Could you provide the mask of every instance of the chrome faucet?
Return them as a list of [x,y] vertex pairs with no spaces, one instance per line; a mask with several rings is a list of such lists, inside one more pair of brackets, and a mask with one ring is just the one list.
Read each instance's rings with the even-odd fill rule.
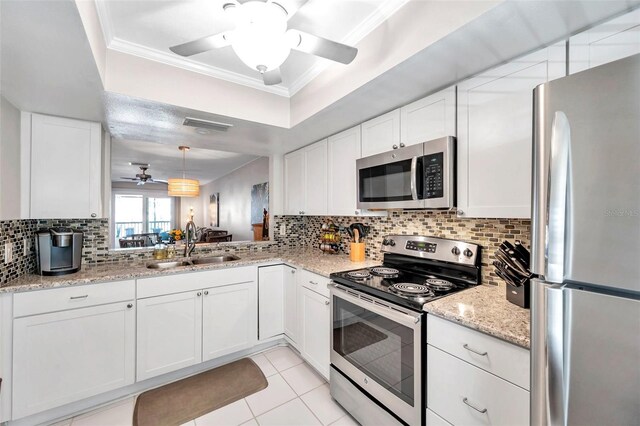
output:
[[196,226],[193,220],[189,220],[186,225],[185,230],[186,235],[187,239],[185,246],[184,257],[188,259],[191,255],[195,248],[197,236],[196,235]]

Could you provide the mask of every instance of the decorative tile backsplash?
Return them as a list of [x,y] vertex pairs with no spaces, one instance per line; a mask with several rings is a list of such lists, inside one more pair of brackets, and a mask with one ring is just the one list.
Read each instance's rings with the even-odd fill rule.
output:
[[[368,258],[382,260],[380,249],[383,237],[390,234],[421,235],[457,239],[482,245],[482,283],[496,285],[503,282],[494,272],[492,264],[495,252],[502,240],[521,240],[526,247],[530,247],[530,233],[531,221],[522,219],[465,219],[457,218],[454,212],[426,211],[391,211],[387,217],[364,217],[360,216],[344,217],[310,216],[276,216],[275,221],[275,237],[278,247],[286,248],[305,247],[318,247],[322,223],[331,220],[338,226],[346,227],[352,223],[359,222],[371,226],[371,233],[366,239],[366,254]],[[346,231],[342,231],[342,252],[349,254],[349,237]],[[280,236],[280,228],[285,225],[286,236]]]

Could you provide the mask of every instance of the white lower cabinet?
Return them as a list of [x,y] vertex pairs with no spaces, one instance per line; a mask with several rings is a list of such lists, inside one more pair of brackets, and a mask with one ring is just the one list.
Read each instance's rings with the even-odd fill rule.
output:
[[305,287],[302,287],[300,300],[301,306],[301,342],[299,346],[302,354],[306,361],[311,365],[327,379],[329,376],[330,352],[330,303],[329,298]]
[[137,305],[138,314],[137,335],[137,380],[144,380],[159,375],[197,364],[202,361],[202,292],[200,290],[154,297],[138,300]]
[[202,308],[203,312],[202,341],[202,352],[203,362],[228,354],[252,347],[257,341],[257,311],[256,288],[255,282],[250,282],[206,289],[203,292]]
[[134,300],[48,313],[13,319],[13,419],[19,418],[129,385],[134,383],[135,341],[135,317]]
[[267,339],[284,333],[285,276],[290,268],[283,265],[273,265],[273,266],[258,267],[258,330],[259,340]]
[[298,294],[297,273],[296,269],[285,265],[284,276],[284,334],[295,344],[297,344],[299,331],[298,310]]
[[428,345],[427,352],[427,407],[452,425],[488,425],[521,426],[529,425],[529,392],[498,377],[463,361],[435,347]]

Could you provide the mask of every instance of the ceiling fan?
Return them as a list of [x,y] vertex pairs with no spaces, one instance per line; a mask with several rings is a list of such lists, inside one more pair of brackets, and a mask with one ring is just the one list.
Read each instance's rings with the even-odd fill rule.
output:
[[246,65],[262,74],[265,85],[273,85],[281,83],[280,65],[287,59],[292,49],[321,57],[345,64],[351,63],[358,53],[356,48],[291,28],[287,29],[287,22],[293,15],[308,0],[231,0],[223,5],[224,12],[235,24],[236,29],[211,35],[182,44],[170,47],[170,51],[185,57],[230,45],[238,56]]
[[143,185],[148,182],[151,183],[167,183],[167,181],[161,180],[156,180],[152,179],[152,175],[146,173],[147,169],[150,168],[148,164],[141,165],[139,164],[134,164],[139,166],[141,173],[136,174],[135,177],[121,177],[121,179],[128,180],[137,181],[137,185]]

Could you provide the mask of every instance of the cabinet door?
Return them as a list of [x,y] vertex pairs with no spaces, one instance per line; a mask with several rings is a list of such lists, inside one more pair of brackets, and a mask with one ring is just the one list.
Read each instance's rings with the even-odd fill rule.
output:
[[632,12],[625,14],[570,38],[569,62],[570,73],[574,73],[640,53],[640,8]]
[[200,363],[202,359],[202,291],[192,291],[181,293],[147,298],[137,300],[138,317],[137,336],[137,379],[142,380]]
[[85,218],[101,216],[102,175],[101,170],[101,124],[97,123],[33,114],[32,118],[31,145],[30,218]]
[[116,303],[31,316],[15,319],[13,325],[13,418],[18,418],[132,384],[134,380],[135,342],[135,314],[132,300]]
[[298,285],[296,279],[297,272],[295,268],[286,266],[284,273],[284,332],[286,335],[292,342],[297,343],[298,339],[298,326],[299,322],[298,309]]
[[401,108],[401,142],[408,146],[447,136],[456,136],[456,87],[454,86],[419,100]]
[[328,138],[328,215],[353,215],[358,213],[356,206],[357,201],[356,180],[356,161],[361,155],[361,138],[360,125]]
[[284,283],[285,269],[285,265],[276,265],[258,268],[258,316],[259,338],[261,340],[283,334],[284,330]]
[[203,311],[203,360],[206,361],[253,346],[257,339],[257,312],[256,281],[206,289],[204,290]]
[[531,211],[532,113],[532,90],[539,84],[564,76],[565,72],[565,44],[561,43],[523,57],[468,80],[458,85],[458,197],[459,217],[501,218],[529,218]]
[[313,144],[305,149],[305,208],[303,208],[303,214],[312,215],[327,215],[327,139]]
[[305,153],[303,149],[284,155],[285,201],[285,214],[290,215],[301,215],[304,209],[305,199]]
[[327,379],[329,376],[330,352],[330,303],[328,298],[304,287],[302,288],[301,307],[302,316],[301,345],[302,354],[306,361],[311,365]]
[[392,150],[394,145],[399,147],[400,141],[400,108],[390,112],[361,124],[362,140],[362,157],[365,157]]

